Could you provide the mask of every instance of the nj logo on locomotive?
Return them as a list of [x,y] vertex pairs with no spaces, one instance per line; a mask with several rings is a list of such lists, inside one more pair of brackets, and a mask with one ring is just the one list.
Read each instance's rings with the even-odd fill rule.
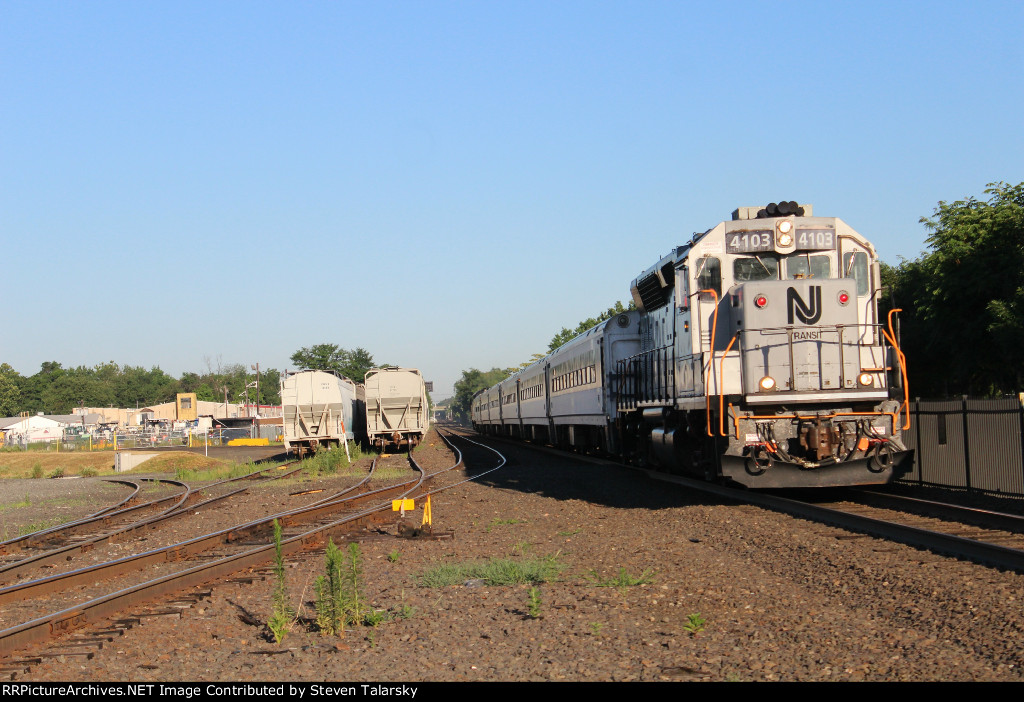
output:
[[794,314],[803,323],[809,325],[817,323],[822,316],[822,297],[821,286],[810,286],[811,304],[806,304],[795,288],[791,287],[787,290],[788,324],[794,324]]

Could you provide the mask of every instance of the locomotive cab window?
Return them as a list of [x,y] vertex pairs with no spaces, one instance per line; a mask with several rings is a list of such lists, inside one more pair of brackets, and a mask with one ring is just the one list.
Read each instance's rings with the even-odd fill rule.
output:
[[869,286],[868,255],[864,252],[853,252],[843,254],[843,277],[848,278],[854,278],[857,283],[857,292],[858,296],[865,296],[868,292]]
[[786,271],[788,279],[805,278],[827,279],[831,277],[831,266],[828,256],[821,255],[797,254],[786,258]]
[[734,260],[733,271],[735,283],[761,280],[778,279],[779,275],[779,261],[776,257],[767,255],[760,255],[751,257],[739,257]]
[[[712,257],[704,257],[699,260],[697,271],[697,291],[711,289],[715,291],[717,295],[721,295],[722,284],[721,271],[721,264],[718,258]],[[710,295],[702,294],[700,299],[710,299]]]

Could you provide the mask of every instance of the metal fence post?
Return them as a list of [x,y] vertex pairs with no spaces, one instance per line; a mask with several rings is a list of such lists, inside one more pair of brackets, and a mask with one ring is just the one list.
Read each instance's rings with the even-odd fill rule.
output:
[[973,491],[971,479],[970,450],[968,427],[967,402],[967,396],[962,394],[962,414],[964,459],[966,487],[969,493]]
[[1024,479],[1024,402],[1018,397],[1019,408],[1018,409],[1018,415],[1020,427],[1022,461],[1021,463],[1022,479]]
[[918,477],[919,487],[923,487],[923,467],[921,457],[921,436],[920,411],[920,404],[921,400],[918,396],[915,400],[915,419],[916,441],[916,450],[915,457],[918,469]]

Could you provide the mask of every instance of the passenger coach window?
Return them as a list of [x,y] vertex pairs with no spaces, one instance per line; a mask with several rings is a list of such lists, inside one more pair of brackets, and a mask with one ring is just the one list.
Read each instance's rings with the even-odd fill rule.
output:
[[771,256],[762,255],[749,258],[735,258],[734,263],[734,282],[754,281],[772,279],[778,279],[779,260]]
[[704,257],[699,260],[697,271],[697,290],[713,289],[720,297],[722,284],[721,277],[721,265],[718,258],[710,257]]
[[854,278],[857,283],[857,293],[859,297],[868,294],[869,283],[868,258],[866,252],[852,252],[843,255],[843,277],[848,278]]
[[786,259],[787,278],[792,279],[799,277],[808,278],[826,279],[831,277],[831,268],[828,256],[818,255],[796,254]]

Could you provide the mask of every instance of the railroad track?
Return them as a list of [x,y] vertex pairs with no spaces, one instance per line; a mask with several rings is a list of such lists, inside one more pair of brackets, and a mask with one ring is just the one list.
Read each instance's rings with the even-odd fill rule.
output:
[[652,479],[667,482],[741,503],[752,504],[807,519],[929,550],[946,556],[968,560],[990,566],[1024,573],[1024,517],[1010,514],[851,488],[845,490],[846,499],[827,503],[785,497],[775,494],[743,490],[653,470],[629,466],[604,458],[574,454],[543,446],[488,436],[488,442],[509,443],[538,451],[586,462],[620,466],[643,474]]
[[243,475],[214,482],[200,488],[193,488],[181,481],[169,479],[142,479],[149,482],[172,486],[177,492],[144,502],[139,502],[140,485],[127,500],[76,521],[26,535],[0,543],[0,584],[15,582],[19,579],[37,574],[42,567],[52,571],[71,569],[76,559],[104,544],[125,540],[133,532],[156,529],[187,513],[213,505],[246,492],[249,487],[234,487],[240,483],[275,480],[287,477],[299,469],[286,470],[292,463],[283,466],[266,468]]
[[[418,478],[375,489],[369,489],[370,476],[351,488],[319,499],[305,507],[269,515],[253,521],[148,552],[0,589],[5,628],[0,633],[0,655],[9,656],[54,637],[78,630],[71,649],[88,651],[87,640],[98,645],[121,633],[143,617],[176,612],[197,602],[211,583],[266,566],[274,559],[273,524],[276,520],[284,527],[281,548],[285,558],[323,545],[330,538],[341,539],[376,522],[391,519],[391,499],[421,497],[443,491],[463,482],[463,478],[443,480],[462,465],[462,455],[449,439],[442,436],[455,455],[454,464],[429,476],[417,465],[411,453],[408,457],[418,472]],[[15,676],[36,658],[10,659],[1,670]],[[55,607],[56,600],[73,591],[78,599],[72,606]]]

